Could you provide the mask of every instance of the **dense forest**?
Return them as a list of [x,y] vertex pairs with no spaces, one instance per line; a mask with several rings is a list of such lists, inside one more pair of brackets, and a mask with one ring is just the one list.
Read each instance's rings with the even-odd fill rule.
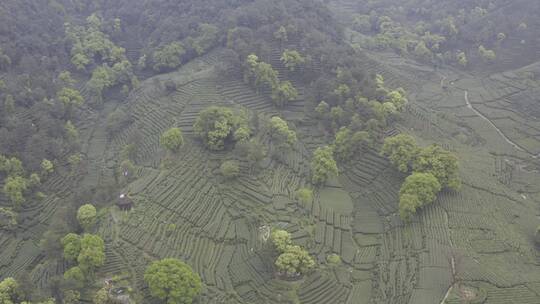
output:
[[179,0],[47,0],[2,0],[0,10],[0,304],[98,303],[315,303],[540,303],[540,195],[540,132],[538,95],[540,68],[539,3],[532,0],[475,0],[464,3],[447,0],[360,1],[344,0]]

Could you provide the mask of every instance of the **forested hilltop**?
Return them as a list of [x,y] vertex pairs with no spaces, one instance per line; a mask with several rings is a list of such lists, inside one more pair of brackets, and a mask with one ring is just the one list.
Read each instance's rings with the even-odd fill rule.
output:
[[540,111],[535,99],[540,72],[535,1],[408,1],[288,0],[94,0],[2,0],[0,12],[0,304],[105,303],[303,303],[507,303],[511,298],[521,303],[540,303],[538,203],[540,128],[534,115]]

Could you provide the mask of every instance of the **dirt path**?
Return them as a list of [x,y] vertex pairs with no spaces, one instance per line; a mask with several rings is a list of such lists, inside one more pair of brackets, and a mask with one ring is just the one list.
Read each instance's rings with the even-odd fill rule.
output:
[[[449,297],[452,290],[454,286],[454,282],[449,288],[446,293],[444,297],[440,303],[440,304],[444,304],[447,298]],[[455,278],[456,271],[455,262],[455,261],[454,257],[451,258],[451,263],[452,273]]]
[[472,110],[475,114],[488,122],[497,132],[505,141],[511,145],[516,149],[520,151],[528,154],[537,159],[538,155],[534,155],[530,153],[514,142],[507,137],[492,121],[477,110],[473,107],[469,100],[468,96],[468,92],[466,89],[464,92],[464,98],[468,108]]

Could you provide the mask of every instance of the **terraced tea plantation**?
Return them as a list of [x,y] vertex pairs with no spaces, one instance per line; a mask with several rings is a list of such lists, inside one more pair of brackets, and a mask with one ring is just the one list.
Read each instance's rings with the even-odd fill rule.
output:
[[[534,239],[540,216],[540,58],[522,67],[480,72],[448,66],[436,67],[399,56],[390,51],[359,51],[366,74],[381,74],[389,87],[405,87],[409,103],[384,134],[390,136],[402,133],[412,134],[423,147],[435,142],[458,156],[462,186],[459,191],[442,190],[435,202],[419,210],[409,224],[400,219],[398,208],[400,188],[405,178],[376,147],[366,149],[347,162],[339,163],[340,174],[313,191],[313,201],[303,204],[296,197],[298,188],[311,188],[311,162],[314,151],[334,139],[314,116],[313,106],[297,74],[289,72],[280,59],[283,48],[296,46],[294,38],[278,48],[277,38],[262,60],[279,72],[280,81],[289,80],[298,89],[298,97],[281,108],[276,107],[266,89],[259,92],[244,81],[240,68],[224,67],[229,51],[220,46],[170,72],[148,77],[140,72],[141,84],[124,98],[111,93],[100,110],[83,105],[84,118],[79,127],[82,160],[77,171],[66,163],[58,164],[58,171],[43,183],[48,190],[45,200],[25,205],[20,214],[19,232],[0,235],[0,280],[26,270],[38,288],[49,288],[53,277],[66,271],[67,263],[45,261],[39,242],[67,203],[77,199],[74,189],[108,189],[107,201],[101,202],[95,232],[105,240],[105,264],[96,271],[96,282],[121,277],[136,303],[163,303],[151,296],[144,274],[151,261],[172,257],[187,262],[202,279],[203,291],[194,303],[263,304],[439,304],[470,303],[497,304],[540,304],[540,251]],[[209,151],[195,133],[194,124],[200,112],[212,105],[237,109],[246,108],[251,115],[282,117],[296,133],[298,140],[286,153],[277,149],[268,134],[260,132],[261,149],[269,149],[263,159],[254,166],[235,149],[228,147],[222,151]],[[307,249],[317,265],[304,275],[292,279],[279,275],[275,266],[275,249],[269,237],[275,228],[290,231],[293,243]],[[159,137],[172,126],[181,128],[185,142],[175,154],[163,149]],[[117,133],[108,131],[108,115],[116,110],[130,113],[131,121]],[[348,19],[358,6],[353,0],[329,1],[335,15]],[[238,178],[226,179],[219,168],[227,160],[237,160],[241,169]],[[129,144],[137,145],[131,155],[135,169],[117,173]],[[127,194],[134,204],[128,212],[117,208],[119,194]],[[129,59],[133,62],[141,56],[141,47],[126,46]],[[81,303],[92,303],[93,293],[81,293]],[[90,88],[80,85],[82,96],[89,99]],[[338,255],[341,262],[332,264],[330,257]],[[6,205],[7,197],[0,195],[0,205]]]

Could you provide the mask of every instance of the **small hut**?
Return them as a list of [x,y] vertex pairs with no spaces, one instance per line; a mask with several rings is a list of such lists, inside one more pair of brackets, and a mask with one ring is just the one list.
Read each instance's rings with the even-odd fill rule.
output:
[[133,207],[133,202],[129,197],[127,194],[120,194],[117,204],[117,205],[120,210],[127,211],[131,210]]

